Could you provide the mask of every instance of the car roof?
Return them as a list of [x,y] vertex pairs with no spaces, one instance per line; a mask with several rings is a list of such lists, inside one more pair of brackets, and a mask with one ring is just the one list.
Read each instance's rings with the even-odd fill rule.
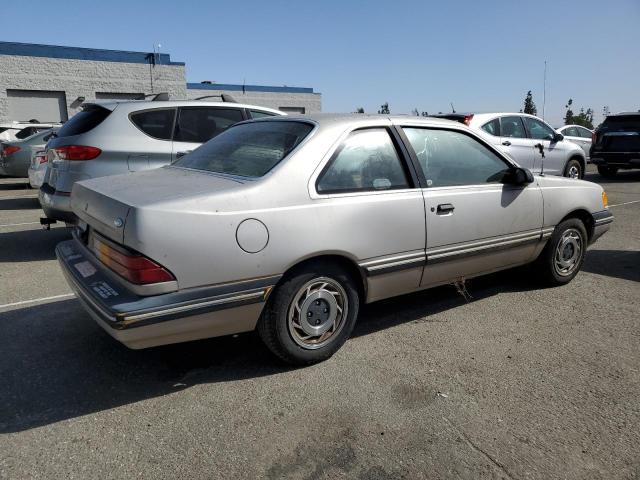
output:
[[621,112],[607,115],[607,117],[624,116],[640,116],[640,111],[629,111],[627,112]]
[[290,114],[285,117],[271,117],[252,120],[253,122],[264,121],[311,121],[319,124],[323,126],[334,126],[370,125],[375,122],[384,125],[390,123],[396,124],[403,123],[417,124],[428,126],[453,126],[457,127],[461,125],[459,122],[438,118],[407,115],[367,114],[351,113],[347,114],[333,113],[313,113],[304,115],[300,114],[291,115]]
[[155,101],[147,100],[127,100],[125,101],[93,101],[83,103],[83,106],[98,106],[113,111],[117,108],[121,110],[133,111],[156,108],[166,108],[186,106],[211,106],[223,108],[225,107],[255,109],[271,112],[280,115],[286,115],[286,113],[272,108],[262,106],[238,103],[218,101],[186,100]]

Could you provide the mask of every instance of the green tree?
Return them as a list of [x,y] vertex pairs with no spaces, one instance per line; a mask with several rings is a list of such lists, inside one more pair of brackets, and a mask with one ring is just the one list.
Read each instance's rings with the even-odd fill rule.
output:
[[567,109],[565,115],[564,119],[565,125],[569,125],[574,124],[574,115],[572,109],[573,100],[570,98],[568,101],[567,105],[564,107]]
[[418,109],[416,108],[414,108],[411,113],[412,113],[412,115],[416,116],[420,116],[420,113]]
[[426,117],[430,116],[428,115],[430,114],[426,111],[422,111],[421,114],[421,116]]
[[537,115],[537,108],[533,100],[532,93],[531,91],[528,91],[524,102],[524,113],[533,115]]
[[362,107],[358,107],[355,113],[361,113],[361,114],[365,113],[364,108]]
[[381,105],[380,110],[378,110],[378,113],[381,114],[390,114],[390,111],[388,102],[385,102],[385,103]]
[[573,117],[573,124],[580,125],[590,129],[594,129],[593,122],[593,111],[590,107],[586,111],[582,107],[579,114]]

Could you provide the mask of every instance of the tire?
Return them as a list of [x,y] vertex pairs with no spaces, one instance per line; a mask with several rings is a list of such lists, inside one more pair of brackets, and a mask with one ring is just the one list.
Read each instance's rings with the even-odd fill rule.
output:
[[582,164],[578,160],[574,159],[570,159],[567,163],[565,167],[564,176],[569,178],[582,179],[584,175]]
[[617,174],[618,168],[609,166],[599,165],[597,168],[600,175],[606,178],[613,178]]
[[536,262],[537,271],[541,281],[548,286],[557,286],[569,283],[577,274],[580,270],[584,261],[588,239],[587,233],[584,223],[576,218],[569,218],[558,225]]
[[269,350],[285,362],[296,365],[308,365],[328,359],[345,343],[354,328],[358,313],[360,300],[354,279],[341,268],[335,265],[314,262],[286,276],[283,282],[277,286],[270,296],[257,326],[258,334]]

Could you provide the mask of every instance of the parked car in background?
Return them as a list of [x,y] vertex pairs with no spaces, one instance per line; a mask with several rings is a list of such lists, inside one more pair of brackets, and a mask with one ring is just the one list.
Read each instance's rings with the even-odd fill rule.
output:
[[34,134],[21,140],[17,140],[12,142],[3,142],[0,146],[0,174],[15,177],[27,177],[32,155],[32,149],[41,150],[52,136],[54,131],[51,128]]
[[12,142],[18,140],[22,140],[39,132],[60,126],[60,124],[54,123],[21,122],[8,122],[6,123],[0,123],[0,142]]
[[625,112],[607,116],[601,125],[596,129],[590,153],[592,163],[596,164],[600,174],[607,177],[614,176],[621,169],[631,169],[640,168],[640,111],[638,112]]
[[566,125],[555,130],[565,136],[565,139],[574,143],[581,147],[585,155],[586,161],[589,162],[590,149],[592,142],[593,131],[585,127],[578,125]]
[[460,123],[428,118],[357,115],[276,117],[239,123],[172,165],[152,171],[76,182],[71,198],[72,209],[81,218],[72,240],[58,244],[56,252],[67,278],[85,308],[109,334],[133,349],[256,330],[270,350],[289,363],[308,364],[328,358],[346,341],[355,325],[359,305],[532,262],[549,286],[569,283],[581,268],[587,246],[608,230],[613,218],[607,209],[605,193],[598,184],[549,176],[533,176],[480,135]]
[[521,113],[488,113],[476,114],[472,113],[464,114],[454,113],[434,116],[449,119],[464,123],[473,129],[483,132],[493,145],[510,155],[519,165],[528,169],[537,174],[542,173],[580,179],[583,178],[586,166],[586,156],[583,150],[573,142],[565,140],[563,135],[557,132],[545,122],[537,117]]
[[39,188],[42,186],[48,162],[48,158],[46,150],[43,150],[32,148],[31,163],[28,170],[29,185],[33,188]]
[[256,117],[285,115],[279,111],[263,107],[216,101],[195,101],[142,101],[87,103],[83,105],[83,110],[70,119],[47,145],[49,164],[39,196],[40,202],[47,218],[72,223],[77,219],[70,208],[70,194],[75,181],[117,174],[152,169],[167,165],[185,155],[237,122]]

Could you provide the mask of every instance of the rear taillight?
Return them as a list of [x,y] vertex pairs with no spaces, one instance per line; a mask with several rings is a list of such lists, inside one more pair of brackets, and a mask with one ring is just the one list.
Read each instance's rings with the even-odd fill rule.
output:
[[474,116],[474,114],[467,114],[469,115],[465,115],[464,118],[463,123],[468,126],[470,125],[471,121]]
[[20,151],[20,147],[16,146],[8,145],[10,146],[5,146],[2,150],[2,156],[5,157],[13,154],[19,151]]
[[43,151],[44,152],[40,152],[36,153],[35,158],[35,164],[40,164],[47,163],[48,159],[47,153]]
[[95,235],[92,236],[91,248],[97,258],[105,265],[116,273],[132,283],[141,285],[172,281],[176,278],[168,271],[158,264],[140,254],[116,247],[102,240]]
[[70,145],[56,148],[54,149],[60,159],[64,160],[79,161],[91,160],[97,157],[101,154],[101,149],[95,147],[78,145]]

